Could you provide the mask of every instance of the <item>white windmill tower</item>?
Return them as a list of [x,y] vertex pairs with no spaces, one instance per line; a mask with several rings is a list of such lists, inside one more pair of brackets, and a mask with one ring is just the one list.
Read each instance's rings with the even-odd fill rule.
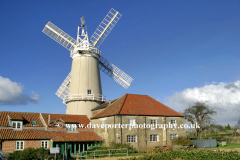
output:
[[126,89],[128,88],[133,80],[132,78],[117,67],[102,57],[100,52],[99,47],[116,24],[121,17],[121,15],[117,10],[111,9],[103,20],[98,27],[91,37],[89,42],[87,30],[85,23],[84,17],[81,18],[82,25],[78,27],[77,38],[76,40],[70,36],[49,21],[44,27],[43,32],[50,37],[66,48],[70,51],[70,56],[72,59],[72,64],[71,71],[57,91],[56,94],[58,97],[62,98],[64,103],[67,104],[66,114],[70,114],[87,115],[90,119],[91,115],[91,109],[97,106],[107,99],[102,95],[102,91],[100,75],[100,69],[110,77]]

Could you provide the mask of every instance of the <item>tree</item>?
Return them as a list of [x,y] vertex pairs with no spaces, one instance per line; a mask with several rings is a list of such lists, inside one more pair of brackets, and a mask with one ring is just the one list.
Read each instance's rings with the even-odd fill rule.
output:
[[190,106],[186,109],[185,109],[183,113],[185,117],[185,120],[189,121],[192,125],[200,125],[198,126],[201,128],[197,128],[199,127],[195,126],[195,132],[197,137],[201,136],[200,137],[200,139],[202,139],[202,135],[204,130],[211,128],[212,120],[212,116],[216,114],[216,112],[213,108],[212,110],[208,105],[205,104],[208,102],[201,102],[197,101],[194,105]]
[[235,128],[240,129],[240,117],[239,120],[235,126],[233,127]]
[[231,128],[229,124],[226,126],[225,127],[226,130],[231,130]]

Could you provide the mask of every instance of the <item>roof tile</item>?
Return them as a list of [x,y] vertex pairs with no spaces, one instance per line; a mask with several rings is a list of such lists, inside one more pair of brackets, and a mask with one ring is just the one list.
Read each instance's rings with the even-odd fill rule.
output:
[[20,130],[4,129],[0,129],[0,139],[4,140],[15,139],[20,139],[24,140],[31,139],[50,139],[50,137],[48,133],[44,130],[38,129],[26,129]]
[[68,133],[64,131],[49,131],[49,133],[51,137],[51,139],[55,142],[63,142],[67,141],[71,142],[78,141],[102,141],[102,139],[93,131],[80,131],[77,133]]
[[56,120],[59,123],[68,123],[83,124],[85,126],[87,126],[90,122],[89,118],[85,115],[77,115],[61,114],[52,114],[42,113],[42,116],[46,124],[48,124],[48,127],[54,128],[58,128],[56,127],[55,127],[52,121],[52,120]]
[[125,95],[118,99],[113,103],[110,105],[103,111],[99,113],[90,119],[92,119],[109,116],[116,115],[139,115],[158,116],[181,116],[179,117],[185,116],[180,113],[174,110],[154,99],[149,96],[145,95],[129,94],[125,94]]
[[65,131],[47,131],[43,129],[26,129],[15,131],[17,130],[7,129],[0,129],[0,139],[5,140],[44,140],[51,139],[55,142],[64,142],[83,141],[102,141],[102,139],[93,131],[79,131],[76,133],[68,133]]
[[31,120],[36,120],[37,126],[40,127],[44,127],[40,119],[40,114],[38,113],[19,112],[11,112],[4,111],[0,112],[0,126],[9,127],[8,115],[11,120],[19,120],[23,121],[24,128],[25,127],[33,127],[32,122],[31,124]]

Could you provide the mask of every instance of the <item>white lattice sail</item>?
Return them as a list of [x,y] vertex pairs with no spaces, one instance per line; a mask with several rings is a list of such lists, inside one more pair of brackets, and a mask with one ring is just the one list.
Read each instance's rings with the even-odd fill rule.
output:
[[120,69],[110,62],[101,56],[99,59],[100,67],[100,69],[115,81],[120,84],[120,85],[126,89],[130,86],[133,80],[133,78],[132,78]]
[[59,28],[49,21],[45,26],[43,30],[41,31],[44,33],[60,44],[64,47],[70,51],[72,51],[74,48],[76,44],[76,40],[63,31]]
[[91,44],[97,48],[99,48],[99,47],[105,39],[116,24],[121,17],[122,15],[117,11],[112,8],[108,13],[91,37],[90,40]]
[[71,72],[70,72],[61,85],[55,94],[60,98],[63,99],[64,102],[66,98],[67,99],[69,91],[69,86],[71,79]]

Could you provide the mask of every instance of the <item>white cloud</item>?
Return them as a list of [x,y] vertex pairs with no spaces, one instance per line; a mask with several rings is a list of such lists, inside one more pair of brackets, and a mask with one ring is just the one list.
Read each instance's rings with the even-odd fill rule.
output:
[[32,97],[31,97],[27,95],[23,94],[23,92],[24,86],[15,82],[12,82],[10,79],[6,78],[0,76],[0,106],[3,105],[25,105],[29,103],[37,103],[39,98],[38,94],[35,94],[32,90],[31,94],[34,96]]
[[166,102],[169,106],[182,107],[182,110],[198,101],[208,101],[207,105],[208,105],[212,108],[214,108],[217,112],[217,116],[214,118],[216,122],[222,124],[226,124],[235,125],[239,119],[240,115],[240,81],[236,81],[236,82],[225,83],[223,82],[219,83],[213,82],[202,87],[188,88],[184,90],[179,92],[175,92],[171,97],[166,97]]

